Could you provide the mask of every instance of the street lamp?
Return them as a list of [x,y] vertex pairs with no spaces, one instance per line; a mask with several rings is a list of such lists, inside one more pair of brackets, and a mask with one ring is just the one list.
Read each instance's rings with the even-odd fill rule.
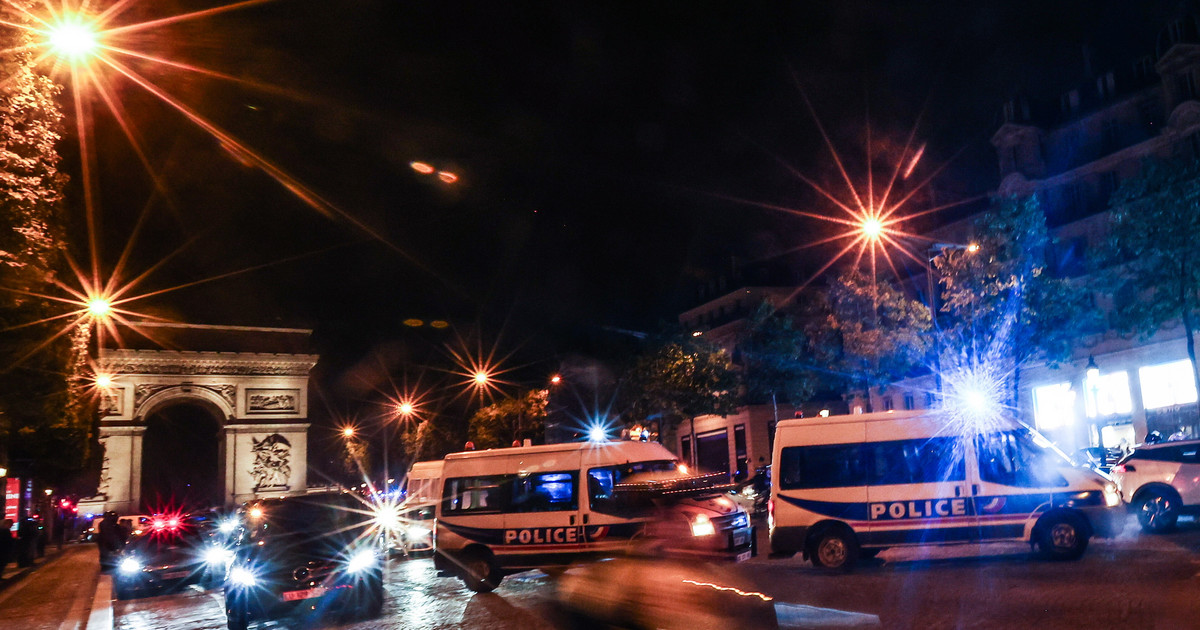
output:
[[342,429],[342,436],[348,439],[354,437],[355,433],[355,428],[348,426]]
[[107,300],[100,297],[90,299],[87,303],[87,309],[88,313],[95,317],[101,318],[106,317],[112,312],[112,304]]
[[51,26],[47,33],[47,42],[55,53],[73,63],[83,60],[96,52],[100,45],[100,37],[94,25],[87,23],[80,15],[69,15],[62,18],[58,23]]

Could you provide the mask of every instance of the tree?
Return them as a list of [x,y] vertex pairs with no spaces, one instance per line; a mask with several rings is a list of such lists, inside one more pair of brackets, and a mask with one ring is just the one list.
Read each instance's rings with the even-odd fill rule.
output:
[[[868,277],[855,267],[839,275],[828,287],[828,327],[834,334],[826,344],[825,354],[834,360],[845,377],[864,390],[885,384],[912,373],[916,367],[923,365],[931,345],[928,333],[931,327],[930,310],[919,301],[908,297],[891,282],[885,279]],[[832,348],[828,347],[829,342],[837,345]]]
[[940,364],[970,367],[992,362],[1004,367],[1001,373],[1011,373],[1010,402],[1015,408],[1020,385],[1020,365],[1038,356],[1053,366],[1069,359],[1079,340],[1099,327],[1098,313],[1088,288],[1068,278],[1057,277],[1048,271],[1047,254],[1055,244],[1046,226],[1046,220],[1036,196],[1000,199],[972,221],[976,239],[971,249],[944,247],[932,261],[940,287],[940,304],[938,316]]
[[776,308],[769,302],[764,301],[749,319],[746,333],[738,347],[738,359],[742,366],[746,401],[751,402],[771,401],[774,406],[782,399],[795,405],[811,397],[821,381],[811,362],[812,353],[805,330],[799,326],[793,316]]
[[621,391],[625,420],[630,423],[647,424],[651,422],[658,422],[660,437],[684,420],[707,414],[729,415],[737,410],[739,382],[738,375],[725,351],[698,338],[690,337],[678,337],[667,341],[640,357],[622,380]]
[[549,391],[544,389],[529,391],[515,398],[506,398],[481,408],[469,420],[468,436],[478,449],[494,448],[509,446],[515,441],[522,441],[527,437],[543,435]]
[[[14,465],[51,483],[61,483],[83,468],[89,457],[89,444],[93,441],[91,409],[82,398],[75,367],[81,363],[78,350],[83,343],[77,336],[66,335],[33,353],[57,332],[51,326],[30,324],[63,314],[62,307],[34,295],[50,293],[62,264],[65,231],[61,196],[66,177],[57,170],[60,159],[55,147],[61,136],[62,115],[54,99],[61,88],[35,69],[36,44],[32,29],[8,28],[0,43],[0,75],[6,79],[0,85],[0,289],[0,351],[10,362],[0,383],[0,428]],[[20,20],[28,13],[14,12],[11,19]],[[20,8],[29,9],[33,2],[19,1]]]
[[1192,363],[1194,382],[1200,392],[1200,370],[1197,366],[1194,334],[1200,319],[1200,254],[1195,250],[1200,238],[1200,161],[1188,160],[1151,165],[1140,176],[1123,182],[1110,201],[1111,219],[1107,257],[1109,288],[1113,297],[1113,320],[1119,330],[1146,338],[1165,326],[1180,324],[1184,329],[1188,356]]

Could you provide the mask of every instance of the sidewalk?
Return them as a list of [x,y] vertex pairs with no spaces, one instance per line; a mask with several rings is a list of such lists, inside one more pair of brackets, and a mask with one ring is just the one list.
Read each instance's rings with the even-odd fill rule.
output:
[[101,584],[97,552],[94,545],[68,545],[61,551],[50,552],[30,570],[24,569],[17,571],[10,567],[0,591],[0,619],[4,620],[4,627],[25,630],[81,630],[87,626],[87,619],[92,612],[94,599],[99,601],[101,606],[110,601],[107,593],[97,597],[97,587]]

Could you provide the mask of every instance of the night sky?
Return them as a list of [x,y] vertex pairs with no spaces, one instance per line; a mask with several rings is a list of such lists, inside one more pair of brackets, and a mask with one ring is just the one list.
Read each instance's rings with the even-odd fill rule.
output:
[[[335,204],[346,216],[318,213],[245,159],[127,80],[105,71],[165,188],[161,195],[100,100],[91,107],[104,268],[111,269],[129,243],[128,278],[175,254],[140,286],[144,292],[265,266],[135,304],[131,308],[190,322],[311,327],[328,370],[346,371],[376,350],[417,338],[429,349],[474,329],[544,372],[569,353],[598,353],[616,329],[653,332],[695,302],[696,286],[727,271],[732,260],[764,262],[783,278],[802,278],[829,250],[781,257],[785,251],[829,233],[822,223],[730,202],[726,195],[824,213],[838,212],[780,165],[780,160],[832,187],[837,175],[800,91],[808,95],[836,145],[861,175],[868,120],[879,166],[899,150],[918,117],[917,143],[927,145],[918,176],[950,161],[934,185],[938,199],[965,198],[995,188],[998,169],[989,143],[1002,101],[1017,92],[1052,98],[1083,76],[1085,44],[1097,72],[1154,51],[1155,36],[1178,7],[1178,2],[593,2],[452,3],[417,0],[281,0],[157,29],[127,40],[136,50],[230,75],[236,82],[120,56],[125,63]],[[218,3],[140,1],[118,23],[198,10]],[[73,131],[63,146],[74,213],[82,213],[77,144]],[[459,175],[452,186],[410,169],[415,159]],[[407,318],[450,321],[446,331],[404,328]],[[426,361],[427,355],[399,353],[397,361]],[[80,224],[74,250],[87,259]],[[129,237],[143,212],[146,220],[132,242]],[[67,116],[78,115],[64,94]]]

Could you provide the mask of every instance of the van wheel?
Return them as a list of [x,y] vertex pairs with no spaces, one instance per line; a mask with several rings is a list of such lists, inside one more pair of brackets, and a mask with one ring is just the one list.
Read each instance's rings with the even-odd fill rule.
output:
[[1171,530],[1175,525],[1178,517],[1177,500],[1167,492],[1156,489],[1150,489],[1143,493],[1137,504],[1137,516],[1139,523],[1144,531],[1150,533],[1163,533]]
[[502,579],[503,575],[488,556],[481,552],[474,552],[466,555],[462,558],[462,580],[469,590],[479,593],[491,592],[498,586]]
[[828,527],[816,534],[810,542],[809,556],[814,566],[840,570],[850,570],[854,565],[859,555],[858,545],[852,533],[841,527]]
[[1039,530],[1037,543],[1039,551],[1043,557],[1052,560],[1074,560],[1080,558],[1088,546],[1089,536],[1082,521],[1078,517],[1068,514],[1061,514],[1048,518]]

